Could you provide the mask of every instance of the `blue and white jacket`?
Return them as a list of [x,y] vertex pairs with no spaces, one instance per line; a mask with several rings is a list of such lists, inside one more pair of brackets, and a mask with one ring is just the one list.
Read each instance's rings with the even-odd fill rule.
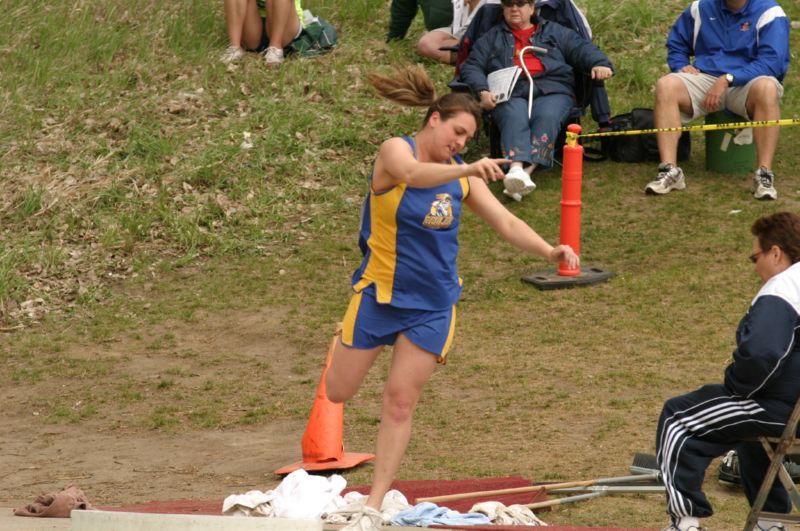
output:
[[755,297],[746,315],[742,318],[736,333],[737,348],[733,353],[733,362],[727,368],[725,374],[725,387],[734,394],[749,398],[778,400],[794,404],[800,394],[800,328],[800,262],[768,280]]
[[715,76],[731,73],[734,77],[733,86],[742,86],[758,76],[772,76],[782,81],[787,71],[789,63],[789,40],[790,24],[783,9],[773,0],[750,0],[739,12],[734,13],[727,8],[724,0],[695,0],[678,18],[670,33],[666,43],[668,51],[668,65],[673,72],[677,72],[685,66],[691,64],[690,57],[694,56],[694,66],[702,72]]

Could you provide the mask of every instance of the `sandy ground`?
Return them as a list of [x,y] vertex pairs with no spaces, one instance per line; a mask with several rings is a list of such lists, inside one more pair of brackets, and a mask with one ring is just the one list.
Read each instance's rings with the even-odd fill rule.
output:
[[105,505],[125,504],[155,500],[180,499],[221,500],[228,495],[256,488],[263,490],[274,487],[280,479],[271,472],[286,464],[286,455],[300,455],[299,438],[305,424],[298,422],[284,422],[251,430],[190,432],[177,435],[151,434],[123,436],[118,432],[106,433],[88,430],[80,426],[52,426],[44,433],[35,428],[0,432],[0,446],[3,450],[1,478],[4,487],[0,496],[0,506],[15,506],[27,504],[40,493],[56,491],[73,484],[83,489],[90,501],[99,500]]
[[[233,493],[274,488],[281,479],[272,472],[301,458],[300,440],[306,426],[306,420],[273,420],[267,423],[224,429],[172,430],[134,429],[119,421],[153,407],[147,398],[130,406],[117,404],[118,396],[97,382],[93,394],[104,399],[102,414],[76,422],[53,422],[36,415],[42,408],[34,405],[45,396],[80,396],[82,386],[91,386],[94,382],[49,375],[33,385],[0,385],[0,402],[4,407],[0,439],[0,506],[16,507],[30,503],[40,494],[57,491],[73,484],[82,489],[92,504],[108,506],[169,499],[220,500]],[[159,326],[144,332],[141,339],[119,338],[105,344],[76,346],[66,349],[61,356],[66,359],[113,361],[112,369],[104,379],[126,381],[150,381],[175,363],[175,350],[190,351],[197,355],[179,361],[187,376],[173,377],[193,389],[243,360],[271,360],[271,370],[281,373],[288,372],[278,360],[290,358],[294,350],[280,335],[280,312],[265,309],[244,315],[236,312],[202,316],[194,323],[177,322]],[[175,338],[176,347],[159,351],[147,346],[167,329]],[[203,360],[231,352],[217,365],[204,364]],[[291,384],[293,375],[283,378]]]

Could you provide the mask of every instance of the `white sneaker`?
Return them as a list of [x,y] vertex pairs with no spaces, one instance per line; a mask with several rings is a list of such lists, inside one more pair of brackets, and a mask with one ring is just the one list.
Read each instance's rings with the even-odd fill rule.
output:
[[506,190],[510,193],[514,194],[515,193],[523,196],[528,194],[534,190],[536,186],[526,171],[522,168],[518,166],[513,166],[506,175],[503,182]]
[[682,169],[670,163],[663,163],[658,166],[658,174],[657,178],[646,186],[645,191],[648,194],[656,194],[661,195],[666,194],[673,190],[683,190],[686,186]]
[[758,531],[785,531],[785,526],[781,522],[758,519],[755,529]]
[[703,531],[706,529],[700,526],[698,518],[689,516],[686,516],[674,521],[670,525],[661,531]]
[[264,53],[264,60],[267,66],[279,66],[284,60],[284,56],[282,48],[268,47]]
[[764,167],[760,167],[754,174],[753,179],[753,184],[752,189],[754,198],[761,200],[773,200],[777,199],[777,192],[774,186],[774,173],[770,170]]
[[244,57],[245,53],[243,49],[239,47],[233,46],[229,46],[223,53],[220,58],[220,61],[225,64],[233,64],[238,62]]
[[523,197],[522,194],[518,193],[513,193],[506,189],[503,189],[503,194],[517,202],[521,201]]
[[383,522],[382,513],[368,506],[364,506],[361,512],[356,515],[354,520],[339,531],[377,531],[381,529]]

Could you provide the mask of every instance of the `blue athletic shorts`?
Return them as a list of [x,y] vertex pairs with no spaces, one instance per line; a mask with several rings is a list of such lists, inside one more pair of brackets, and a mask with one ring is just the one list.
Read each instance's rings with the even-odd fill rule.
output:
[[433,311],[398,308],[385,304],[378,304],[373,295],[367,292],[360,292],[353,295],[344,318],[342,337],[343,344],[353,348],[368,349],[383,345],[393,345],[398,334],[402,333],[417,346],[437,356],[439,363],[444,363],[453,338],[456,320],[456,309],[454,304],[449,310]]

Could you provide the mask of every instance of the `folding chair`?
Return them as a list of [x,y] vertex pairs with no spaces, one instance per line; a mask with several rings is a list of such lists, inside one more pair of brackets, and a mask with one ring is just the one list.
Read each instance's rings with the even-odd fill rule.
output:
[[797,436],[798,423],[800,419],[800,396],[786,425],[781,437],[757,437],[771,461],[751,509],[744,527],[744,531],[752,531],[760,518],[787,523],[800,524],[800,515],[793,515],[767,512],[762,510],[768,494],[777,476],[788,492],[794,506],[800,511],[800,494],[783,462],[784,455],[800,455],[800,440]]

